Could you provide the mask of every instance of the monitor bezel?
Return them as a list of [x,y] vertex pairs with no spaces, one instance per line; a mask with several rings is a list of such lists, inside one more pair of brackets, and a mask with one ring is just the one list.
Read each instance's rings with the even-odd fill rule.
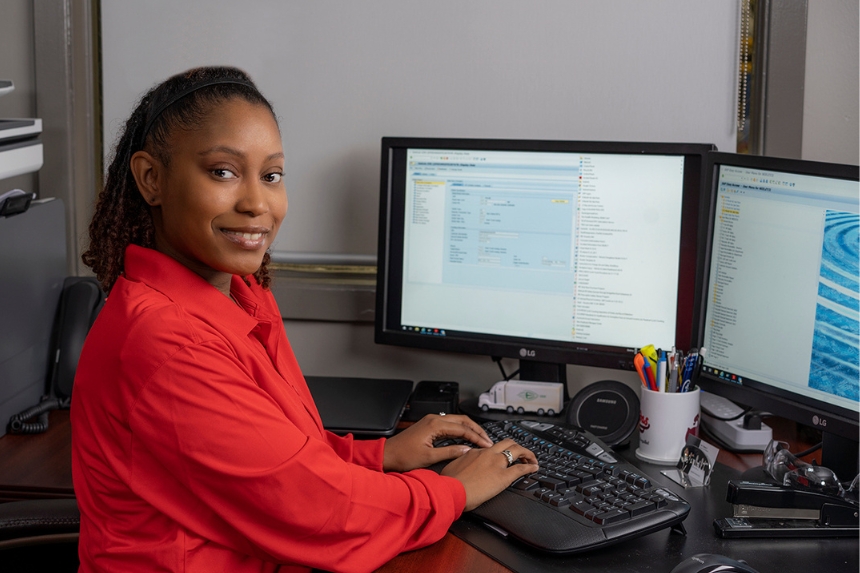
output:
[[[860,424],[858,411],[786,391],[749,378],[741,382],[731,382],[703,370],[698,373],[698,384],[703,390],[719,395],[743,405],[761,410],[809,426],[856,441]],[[713,152],[708,155],[706,172],[707,176],[706,190],[709,194],[708,208],[700,225],[706,231],[701,260],[702,266],[698,310],[696,346],[702,346],[704,338],[714,226],[715,211],[719,192],[719,166],[725,165],[783,172],[788,173],[858,181],[858,166],[845,165],[794,159],[746,155],[721,152]]]
[[694,167],[697,173],[685,173],[681,237],[682,261],[692,266],[679,276],[678,306],[679,316],[675,337],[678,348],[689,347],[695,335],[696,295],[700,290],[697,283],[701,236],[698,224],[701,218],[701,210],[707,203],[704,188],[707,153],[716,148],[711,144],[632,142],[440,138],[382,137],[375,333],[375,343],[479,355],[548,364],[575,364],[633,371],[633,359],[637,349],[577,343],[472,334],[461,336],[429,336],[403,331],[399,322],[399,312],[402,274],[403,220],[405,189],[405,166],[403,161],[395,161],[395,155],[409,149],[455,149],[474,150],[621,154],[682,155],[695,165],[685,162],[685,172]]

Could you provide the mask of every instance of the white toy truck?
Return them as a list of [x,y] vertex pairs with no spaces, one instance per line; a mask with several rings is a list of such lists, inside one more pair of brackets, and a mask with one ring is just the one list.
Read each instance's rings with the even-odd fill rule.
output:
[[561,411],[563,404],[563,385],[559,383],[514,380],[496,382],[488,392],[480,394],[477,405],[485,412],[491,409],[505,410],[509,413],[535,412],[539,415],[555,415]]

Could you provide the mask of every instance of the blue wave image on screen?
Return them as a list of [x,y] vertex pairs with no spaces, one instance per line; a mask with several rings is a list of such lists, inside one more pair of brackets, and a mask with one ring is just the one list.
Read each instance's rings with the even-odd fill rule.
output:
[[860,215],[829,210],[826,214],[813,344],[809,382],[811,388],[856,401],[860,398],[860,277],[860,258]]

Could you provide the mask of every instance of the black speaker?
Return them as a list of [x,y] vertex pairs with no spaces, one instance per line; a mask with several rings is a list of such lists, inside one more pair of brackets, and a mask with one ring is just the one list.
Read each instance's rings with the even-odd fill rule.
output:
[[637,425],[639,414],[639,400],[637,394],[628,386],[618,381],[604,380],[589,385],[578,393],[570,402],[566,411],[566,421],[587,431],[598,437],[609,446],[620,444],[628,439]]

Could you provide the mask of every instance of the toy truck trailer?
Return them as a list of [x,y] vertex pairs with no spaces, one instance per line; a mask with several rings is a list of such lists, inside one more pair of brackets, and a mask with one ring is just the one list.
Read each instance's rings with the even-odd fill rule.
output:
[[479,395],[478,406],[485,412],[491,409],[505,410],[509,413],[535,412],[539,415],[555,415],[561,411],[563,404],[563,385],[558,383],[516,380],[502,381],[496,382],[488,392]]

